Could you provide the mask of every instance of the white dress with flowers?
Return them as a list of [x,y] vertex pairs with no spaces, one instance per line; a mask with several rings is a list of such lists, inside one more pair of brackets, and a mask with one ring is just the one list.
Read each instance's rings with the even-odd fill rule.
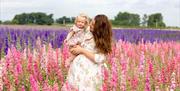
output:
[[97,49],[95,47],[95,43],[93,37],[92,39],[92,34],[91,32],[87,32],[84,38],[82,40],[84,41],[81,44],[81,46],[91,52],[95,53],[95,59],[96,63],[95,63],[90,60],[85,56],[82,54],[78,55],[73,61],[70,66],[70,67],[67,78],[67,83],[71,86],[72,86],[80,91],[99,91],[102,85],[102,74],[101,69],[103,65],[103,63],[106,59],[105,55],[103,54],[97,53]]
[[75,25],[69,30],[74,31],[74,35],[67,41],[67,45],[70,46],[72,46],[77,45],[77,44],[82,42],[82,38],[84,38],[85,31],[87,31],[87,29],[81,29],[79,28]]

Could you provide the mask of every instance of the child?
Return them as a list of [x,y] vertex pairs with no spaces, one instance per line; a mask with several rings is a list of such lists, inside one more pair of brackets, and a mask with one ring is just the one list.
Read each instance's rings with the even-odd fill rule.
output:
[[[76,17],[75,21],[75,25],[73,25],[73,27],[69,30],[71,30],[68,34],[65,40],[64,41],[69,47],[70,48],[76,45],[81,44],[82,40],[82,39],[84,36],[86,31],[88,31],[89,27],[88,28],[89,23],[89,19],[88,16],[87,16],[84,14],[80,14],[80,15]],[[66,62],[65,65],[66,67],[69,66],[70,62],[77,56],[70,54],[70,57],[64,62]]]

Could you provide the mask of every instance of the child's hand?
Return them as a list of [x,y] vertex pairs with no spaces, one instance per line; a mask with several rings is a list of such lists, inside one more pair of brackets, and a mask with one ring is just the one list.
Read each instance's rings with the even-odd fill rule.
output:
[[64,41],[65,45],[67,43],[67,39],[65,39]]

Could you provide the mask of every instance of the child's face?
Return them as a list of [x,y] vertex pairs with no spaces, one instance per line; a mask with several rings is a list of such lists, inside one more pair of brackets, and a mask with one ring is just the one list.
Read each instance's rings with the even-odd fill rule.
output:
[[82,29],[83,28],[85,27],[86,22],[86,18],[82,17],[78,17],[77,22],[76,20],[76,25],[77,27]]

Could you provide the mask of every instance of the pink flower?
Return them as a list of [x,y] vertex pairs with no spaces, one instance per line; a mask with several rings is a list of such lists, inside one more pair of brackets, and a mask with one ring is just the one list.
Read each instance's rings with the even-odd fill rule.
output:
[[139,69],[140,75],[144,75],[144,69],[145,61],[145,57],[144,52],[141,52],[140,61],[139,65]]
[[131,81],[133,91],[134,89],[135,91],[138,85],[138,79],[135,75],[135,77],[133,77]]
[[175,73],[173,71],[171,78],[171,80],[170,91],[174,91],[176,88],[176,84]]
[[148,60],[149,68],[148,70],[150,74],[153,74],[153,65],[151,60]]
[[60,69],[57,71],[58,81],[59,79],[62,84],[64,83],[64,77],[61,70]]
[[121,91],[126,91],[126,81],[127,69],[127,65],[128,65],[126,61],[124,60],[124,56],[121,57],[123,57],[121,61],[121,75],[122,73],[121,77],[120,86]]
[[151,91],[151,87],[150,82],[149,73],[147,73],[146,76],[145,87],[145,91]]
[[39,87],[38,83],[35,79],[33,75],[30,75],[30,79],[31,91],[39,91],[40,90]]
[[25,87],[23,86],[22,85],[21,91],[25,91]]
[[50,91],[50,87],[48,83],[48,80],[45,80],[43,84],[42,90],[45,91]]
[[117,60],[115,58],[111,59],[113,60],[112,63],[112,68],[111,66],[112,74],[112,78],[110,83],[112,86],[112,88],[117,88],[118,80],[118,73],[117,68],[118,70],[117,65],[115,61]]
[[162,68],[161,73],[161,83],[165,83],[166,81],[165,72],[164,68]]
[[52,88],[52,91],[58,91],[59,87],[58,88],[58,83],[55,83]]
[[67,45],[65,44],[63,47],[62,52],[62,56],[63,60],[62,58],[63,64],[66,63],[63,61],[66,61],[69,56],[69,50]]
[[108,83],[109,73],[107,68],[106,67],[102,67],[103,78],[103,82],[102,86],[101,91],[108,91]]

